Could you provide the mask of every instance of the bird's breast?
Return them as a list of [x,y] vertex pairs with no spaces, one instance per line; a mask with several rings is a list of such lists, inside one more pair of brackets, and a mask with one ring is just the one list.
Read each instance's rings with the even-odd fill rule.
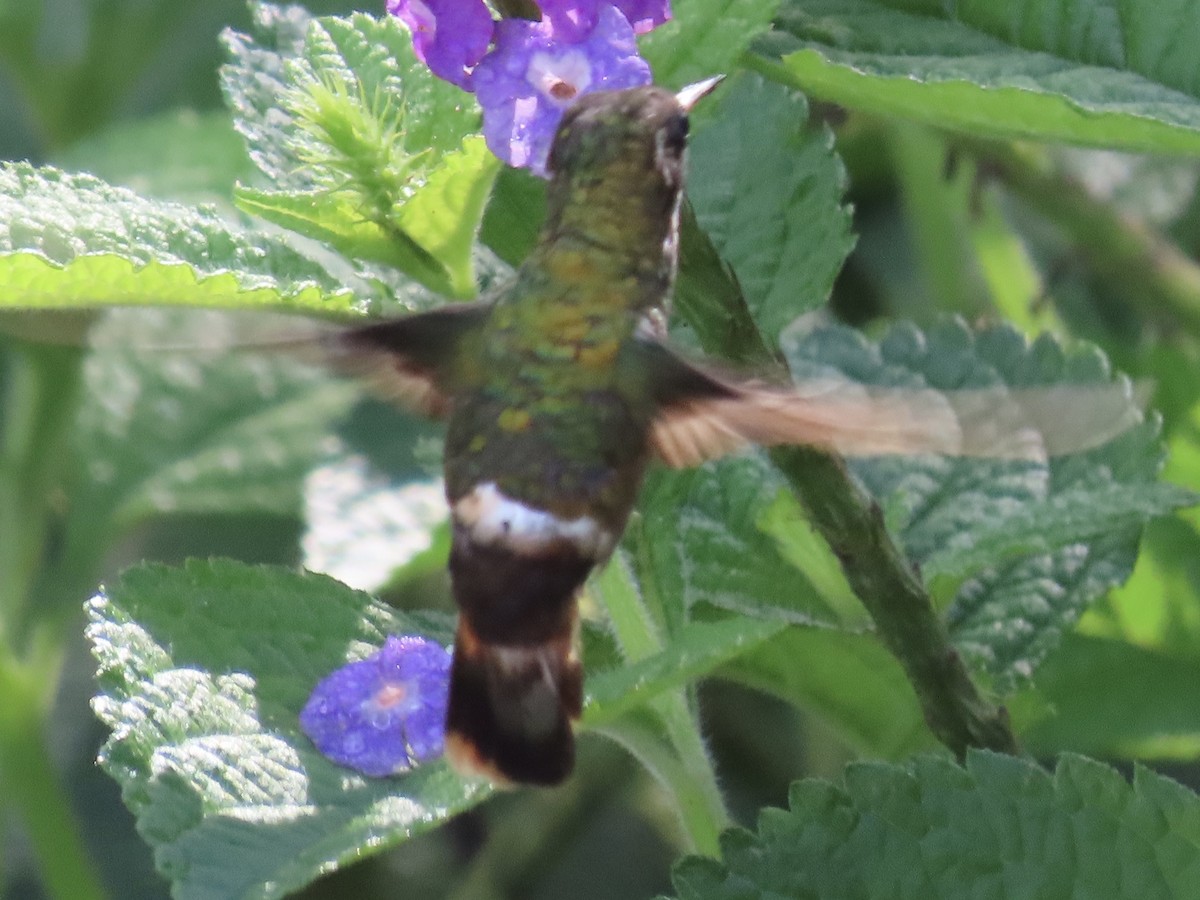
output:
[[498,388],[480,392],[456,405],[447,432],[445,458],[446,494],[459,522],[486,543],[506,542],[522,552],[536,552],[545,544],[566,541],[594,560],[604,559],[612,550],[636,494],[648,453],[647,426],[615,390],[569,392],[539,391],[536,387],[524,390]]

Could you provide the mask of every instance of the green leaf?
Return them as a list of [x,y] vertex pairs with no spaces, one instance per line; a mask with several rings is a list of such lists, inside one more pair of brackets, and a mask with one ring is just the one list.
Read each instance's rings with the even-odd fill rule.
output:
[[436,291],[466,298],[476,291],[471,265],[473,242],[493,180],[501,165],[478,138],[479,113],[459,88],[436,79],[413,54],[409,34],[394,16],[305,19],[297,11],[258,7],[258,39],[231,33],[225,37],[234,61],[224,71],[224,86],[254,159],[270,181],[271,189],[240,188],[237,198],[245,210],[329,244],[348,258],[381,262],[404,271]]
[[481,239],[510,266],[518,266],[532,250],[545,215],[545,194],[546,182],[526,170],[509,167],[503,167],[496,180],[481,227]]
[[1071,544],[1097,541],[1113,531],[1126,531],[1175,509],[1195,504],[1198,496],[1180,486],[1164,483],[1075,485],[1053,494],[1045,501],[1026,504],[1000,520],[974,530],[971,544],[933,551],[922,564],[922,573],[930,580],[945,576],[958,578],[1012,557],[1046,553]]
[[[738,652],[716,674],[775,695],[822,717],[856,748],[895,758],[932,742],[913,693],[899,666],[873,635],[863,632],[864,611],[850,592],[827,546],[808,527],[801,509],[776,470],[755,453],[687,471],[651,471],[643,491],[639,515],[630,524],[624,547],[636,562],[640,590],[652,609],[659,609],[666,641],[660,659],[668,660],[691,629],[710,624],[693,618],[714,616],[713,607],[736,613],[734,623],[748,617],[774,624],[800,623]],[[623,733],[625,726],[618,724],[604,728]],[[618,739],[637,743],[626,734]]]
[[142,196],[196,203],[203,202],[223,202],[230,207],[234,182],[249,175],[252,168],[243,143],[234,129],[227,113],[178,110],[146,119],[114,126],[97,135],[74,144],[54,157],[55,165],[69,171],[85,171],[113,184],[129,188]]
[[848,767],[840,784],[807,779],[791,786],[788,810],[764,810],[755,833],[735,829],[722,835],[722,862],[690,856],[677,866],[672,878],[682,900],[746,900],[753,897],[837,898],[874,897],[920,900],[971,897],[1002,897],[1008,900],[1054,896],[1101,900],[1117,896],[1164,900],[1193,897],[1200,872],[1200,798],[1178,784],[1139,767],[1131,787],[1115,770],[1081,757],[1063,756],[1052,775],[1026,760],[974,751],[963,769],[942,758],[922,758],[904,767],[864,762]]
[[[671,332],[672,339],[682,346],[698,345],[704,348],[721,348],[722,356],[734,362],[761,364],[765,345],[757,324],[744,309],[745,301],[736,277],[728,263],[720,256],[709,237],[697,224],[694,211],[690,203],[684,202],[681,218],[679,271],[673,295],[673,301],[679,313]],[[741,310],[743,314],[733,315],[729,310]]]
[[681,471],[658,470],[650,472],[639,503],[641,518],[630,526],[630,543],[641,572],[652,572],[656,591],[676,611],[670,618],[680,622],[703,603],[742,615],[801,624],[835,624],[839,618],[807,576],[795,567],[776,536],[765,529],[768,520],[777,525],[775,502],[786,490],[779,474],[758,454],[723,460],[697,469]]
[[587,682],[587,703],[582,723],[589,727],[599,727],[668,690],[679,688],[709,674],[716,668],[743,654],[753,652],[754,648],[780,632],[784,627],[782,623],[734,617],[715,622],[695,622],[687,624],[671,637],[669,645],[658,654],[605,671],[590,673]]
[[386,129],[403,123],[404,129],[396,134],[410,154],[426,150],[435,158],[459,150],[462,138],[479,130],[478,108],[465,101],[461,89],[435,78],[414,57],[408,32],[389,15],[379,20],[359,13],[347,18],[314,18],[298,6],[279,7],[264,3],[254,6],[255,32],[252,36],[230,31],[223,35],[231,60],[222,71],[222,86],[235,116],[235,126],[247,141],[254,161],[273,186],[296,191],[320,187],[324,174],[314,170],[306,158],[324,145],[299,125],[296,110],[279,102],[299,87],[322,83],[322,74],[349,87],[360,85],[367,99],[384,90],[394,92],[394,98],[378,98],[388,116],[377,126]]
[[767,30],[778,5],[778,0],[678,0],[673,5],[673,19],[639,38],[640,53],[651,65],[655,83],[676,89],[713,75],[731,72],[756,34]]
[[[853,245],[849,209],[841,203],[847,180],[840,160],[833,150],[831,133],[824,127],[808,128],[808,106],[800,94],[747,74],[721,90],[718,114],[698,128],[690,149],[688,191],[699,222],[720,253],[730,263],[767,345],[773,347],[781,330],[799,315],[816,308],[826,301],[837,273]],[[754,133],[752,143],[743,137]]]
[[1200,19],[1191,3],[1118,5],[1056,0],[1032,5],[1015,0],[946,4],[929,0],[784,0],[774,32],[755,46],[764,70],[822,100],[873,113],[916,120],[979,135],[1072,142],[1133,150],[1194,154],[1200,151],[1200,103],[1193,56],[1185,49],[1200,40]]
[[376,650],[389,633],[422,633],[443,641],[449,640],[449,622],[408,618],[324,576],[218,561],[190,562],[180,569],[149,565],[130,571],[91,602],[89,635],[99,667],[96,713],[114,732],[101,751],[101,764],[120,782],[124,798],[137,817],[140,834],[153,846],[158,870],[171,881],[177,898],[278,897],[304,886],[321,874],[429,830],[488,796],[481,784],[462,781],[440,761],[390,779],[365,779],[322,758],[300,731],[297,717],[313,686],[331,670]]
[[836,613],[842,626],[853,629],[867,624],[866,612],[850,586],[842,564],[827,542],[815,528],[806,510],[791,489],[779,493],[772,502],[761,511],[757,518],[757,526],[774,540],[781,554],[807,579],[823,602]]
[[207,353],[194,349],[170,353],[145,347],[182,334],[220,338],[221,329],[240,329],[243,318],[174,310],[115,310],[92,330],[94,338],[111,343],[93,350],[83,364],[83,398],[70,440],[77,463],[68,474],[69,511],[62,540],[62,564],[85,586],[114,539],[156,514],[272,515],[298,521],[305,510],[305,489],[312,470],[330,453],[329,436],[335,422],[345,415],[357,397],[357,389],[285,358],[251,354]]
[[[1139,526],[1149,518],[1195,501],[1190,491],[1154,484],[1161,462],[1157,422],[1149,420],[1090,450],[1052,458],[1049,462],[931,456],[864,459],[852,462],[852,469],[881,504],[887,524],[942,598],[955,598],[948,614],[952,638],[973,664],[996,679],[998,690],[1008,689],[1031,672],[1090,603],[1129,576],[1136,553]],[[790,335],[784,350],[797,379],[838,373],[868,384],[947,390],[987,387],[996,391],[990,409],[999,409],[1007,394],[1020,406],[1023,390],[1056,387],[1069,399],[1073,388],[1084,391],[1111,383],[1107,362],[1087,347],[1068,354],[1048,338],[1029,344],[1011,328],[996,327],[972,334],[960,324],[948,323],[924,334],[906,325],[894,328],[875,347],[847,328],[820,328],[807,335]],[[1069,423],[1034,420],[1036,428],[1070,427]],[[1127,387],[1119,382],[1110,391],[1119,401]],[[1059,414],[1069,412],[1069,400],[1058,401]],[[1083,392],[1077,406],[1095,398]]]
[[400,210],[398,216],[400,228],[416,240],[436,258],[446,260],[451,274],[451,290],[459,296],[468,297],[475,295],[476,285],[471,269],[472,249],[495,176],[501,168],[501,163],[486,146],[482,136],[470,135],[464,138],[461,150],[447,154],[422,187]]
[[[499,162],[486,148],[481,137],[466,138],[462,153],[448,155],[419,192],[399,209],[375,220],[364,214],[363,197],[348,190],[294,194],[238,187],[236,200],[241,210],[330,245],[347,257],[385,263],[412,275],[435,291],[463,297],[473,296],[477,290],[470,266],[473,236]],[[458,265],[456,282],[447,281],[447,268],[437,260],[452,260]]]
[[[433,548],[438,529],[445,525],[445,544],[423,568],[425,572],[445,567],[449,540],[445,494],[440,480],[393,480],[372,469],[361,456],[342,452],[312,470],[305,482],[306,532],[303,539],[304,567],[331,575],[356,588],[377,591],[389,584],[396,570]],[[402,443],[405,435],[395,435]]]
[[918,701],[896,658],[870,633],[794,626],[735,659],[716,674],[780,698],[815,715],[835,730],[848,744],[862,754],[900,760],[917,750],[929,749],[935,743],[923,719]]
[[[1178,656],[1192,656],[1200,642],[1200,605],[1197,601],[1197,587],[1200,583],[1200,534],[1197,510],[1189,510],[1182,515],[1150,523],[1142,542],[1137,566],[1130,580],[1121,588],[1111,593],[1104,604],[1091,611],[1082,625],[1089,634],[1122,638],[1140,646]],[[1189,485],[1200,485],[1200,445],[1196,438],[1196,411],[1192,411],[1183,426],[1177,429],[1168,442],[1169,457],[1162,476]],[[1182,360],[1177,360],[1171,375],[1178,377]]]
[[1067,748],[1097,756],[1117,758],[1194,760],[1200,752],[1200,722],[1196,714],[1196,699],[1200,694],[1200,663],[1194,658],[1141,647],[1122,641],[1070,633],[1037,674],[1036,685],[1045,707],[1039,717],[1021,729],[1022,744],[1037,755],[1051,755]]
[[101,326],[96,337],[112,344],[94,350],[84,364],[85,399],[76,423],[74,444],[85,469],[72,494],[74,519],[83,528],[123,529],[153,513],[260,512],[299,516],[302,482],[308,471],[329,453],[324,441],[334,422],[348,411],[358,393],[354,385],[330,380],[326,374],[284,358],[250,354],[205,354],[196,350],[173,353],[133,349],[189,327],[198,330],[238,327],[238,320],[210,315],[181,317],[177,312],[136,310],[113,316]]
[[305,309],[331,314],[347,314],[359,306],[353,295],[324,269],[277,237],[231,223],[213,210],[144,199],[123,188],[112,187],[94,177],[20,164],[0,164],[0,306],[15,309],[74,309],[113,305],[178,305],[235,308]]

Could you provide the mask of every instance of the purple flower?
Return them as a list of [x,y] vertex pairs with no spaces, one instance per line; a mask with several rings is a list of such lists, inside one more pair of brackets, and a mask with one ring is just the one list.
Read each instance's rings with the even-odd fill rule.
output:
[[442,755],[451,653],[436,643],[420,636],[391,636],[380,651],[365,660],[350,663],[332,672],[316,686],[300,715],[301,728],[324,756],[339,764],[374,777],[400,773]]
[[596,24],[601,8],[607,5],[615,6],[630,23],[637,34],[643,34],[671,19],[670,0],[615,0],[608,5],[601,0],[537,0],[544,17],[553,24],[560,39],[573,40],[587,33]]
[[387,0],[387,11],[401,19],[412,33],[414,53],[436,76],[466,89],[470,70],[485,54],[491,39],[494,23],[490,13],[482,0]]
[[650,84],[651,76],[648,64],[638,56],[634,30],[615,6],[600,6],[594,27],[575,40],[566,40],[549,18],[538,22],[506,18],[496,25],[496,47],[477,64],[470,82],[483,110],[485,138],[494,155],[515,167],[526,167],[545,178],[549,149],[563,111],[582,93],[600,90],[614,90]]

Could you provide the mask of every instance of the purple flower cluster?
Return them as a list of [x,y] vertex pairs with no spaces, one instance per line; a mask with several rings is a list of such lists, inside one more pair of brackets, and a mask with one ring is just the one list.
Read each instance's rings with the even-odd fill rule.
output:
[[650,66],[637,54],[636,35],[653,29],[671,17],[669,0],[537,0],[542,16],[540,21],[511,18],[494,21],[483,0],[387,0],[388,11],[401,19],[412,33],[415,54],[439,77],[477,94],[484,115],[484,135],[490,149],[502,160],[545,177],[549,148],[562,113],[579,94],[597,90],[617,90],[651,83]]
[[443,754],[444,728],[449,688],[451,653],[435,642],[419,636],[391,636],[380,651],[365,660],[350,663],[332,672],[316,686],[300,715],[301,728],[324,756],[339,764],[371,776],[386,776],[403,772]]

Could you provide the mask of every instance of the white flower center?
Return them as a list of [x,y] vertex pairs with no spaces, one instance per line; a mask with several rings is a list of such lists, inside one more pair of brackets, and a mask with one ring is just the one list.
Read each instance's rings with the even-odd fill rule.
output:
[[591,82],[591,66],[586,54],[578,50],[570,50],[560,55],[553,55],[547,52],[537,52],[532,55],[526,74],[527,81],[541,94],[561,107],[565,107],[581,93],[586,91]]

